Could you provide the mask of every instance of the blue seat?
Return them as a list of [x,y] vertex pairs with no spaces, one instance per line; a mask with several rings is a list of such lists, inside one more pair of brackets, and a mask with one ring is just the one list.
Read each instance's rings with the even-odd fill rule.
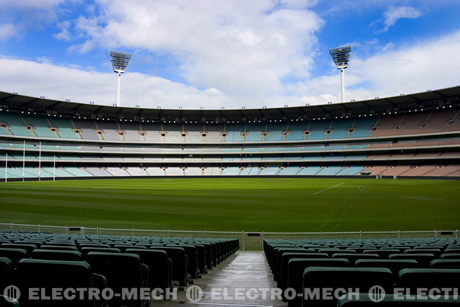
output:
[[173,269],[171,260],[168,256],[167,252],[162,250],[139,249],[137,248],[129,248],[125,250],[127,253],[131,253],[139,255],[141,262],[147,265],[149,269],[149,285],[152,289],[156,288],[160,288],[165,290],[172,288],[172,271]]
[[339,299],[337,306],[340,307],[373,307],[371,306],[380,307],[430,307],[447,306],[445,307],[454,306],[458,306],[460,303],[459,299],[446,299],[442,298],[434,300],[425,300],[421,301],[414,298],[406,298],[402,299],[391,294],[386,294],[382,301],[378,302],[374,302],[371,298],[368,293],[360,293],[359,295],[347,297],[345,296]]
[[[91,267],[95,272],[104,276],[107,278],[107,285],[116,293],[121,293],[123,288],[142,288],[148,286],[148,267],[144,264],[141,263],[139,255],[130,253],[116,253],[94,252],[89,252],[87,256],[87,260]],[[144,306],[146,302],[141,300],[136,301],[132,300],[123,300],[116,296],[114,299],[110,301],[110,306],[134,306],[132,307]]]
[[[12,285],[14,281],[13,276],[13,261],[8,258],[4,257],[0,257],[0,293],[3,293],[3,291],[7,286]],[[2,306],[1,303],[0,306]]]
[[36,259],[58,260],[77,261],[81,261],[82,259],[82,255],[79,251],[69,250],[55,250],[39,249],[35,249],[31,254],[31,258]]
[[[377,285],[382,287],[388,292],[390,292],[393,286],[393,275],[389,269],[385,268],[367,268],[345,267],[309,267],[305,269],[303,276],[303,285],[302,289],[322,289],[326,288],[335,291],[335,289],[360,289],[360,291],[367,292],[372,287]],[[307,296],[305,296],[303,302],[303,306],[309,306],[313,307],[320,306],[326,306],[335,307],[337,304],[337,298],[333,299],[320,299],[314,298],[313,300]]]
[[393,273],[393,274],[397,275],[400,270],[406,268],[415,268],[419,266],[416,260],[412,259],[399,259],[395,260],[385,259],[359,259],[355,261],[355,266],[360,267],[382,267],[390,269]]
[[[107,286],[106,280],[103,276],[96,274],[91,270],[91,266],[86,262],[78,261],[66,261],[33,259],[22,259],[18,265],[17,278],[21,293],[28,293],[29,288],[40,288],[44,289],[46,293],[51,293],[51,289],[56,288],[95,288],[102,289]],[[58,307],[66,306],[77,307],[91,307],[95,306],[97,302],[88,300],[69,300],[64,302],[59,300],[58,301],[48,300],[30,300],[26,294],[20,297],[20,306],[45,307],[55,306]],[[102,301],[99,301],[99,302],[102,307]]]
[[[302,289],[303,277],[304,271],[309,267],[315,266],[336,267],[347,267],[351,265],[348,260],[344,258],[343,259],[337,258],[291,258],[288,263],[287,271],[284,277],[285,278],[284,285],[283,289],[290,288],[294,289],[297,293],[301,293]],[[302,297],[297,297],[294,299],[288,301],[288,307],[300,307],[302,304]]]
[[460,269],[460,259],[436,259],[431,261],[430,266],[433,268],[443,268]]
[[400,286],[415,290],[418,288],[458,288],[460,285],[460,269],[429,268],[414,268],[410,269],[404,269],[400,271],[398,275],[399,281]]

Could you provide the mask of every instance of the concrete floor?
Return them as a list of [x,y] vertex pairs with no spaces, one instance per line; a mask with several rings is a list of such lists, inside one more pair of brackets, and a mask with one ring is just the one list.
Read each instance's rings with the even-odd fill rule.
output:
[[[245,306],[252,307],[284,307],[288,305],[272,297],[270,288],[277,288],[263,252],[247,252],[239,251],[211,270],[201,278],[195,280],[193,286],[201,287],[203,296],[198,302],[190,302],[186,295],[186,291],[179,291],[177,301],[172,301],[168,302],[162,301],[152,302],[152,306],[160,306],[164,307],[181,306],[199,307],[222,306],[241,307]],[[195,296],[189,294],[189,297],[197,297],[199,292],[194,291]],[[190,289],[188,293],[193,293]],[[264,291],[268,292],[266,295]]]

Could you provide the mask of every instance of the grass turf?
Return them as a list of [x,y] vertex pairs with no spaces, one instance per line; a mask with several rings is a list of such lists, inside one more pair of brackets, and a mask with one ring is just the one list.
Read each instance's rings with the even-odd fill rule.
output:
[[0,222],[96,227],[193,230],[272,231],[355,231],[460,229],[460,181],[428,180],[397,180],[270,178],[230,178],[200,179],[185,178],[181,179],[130,179],[0,183]]

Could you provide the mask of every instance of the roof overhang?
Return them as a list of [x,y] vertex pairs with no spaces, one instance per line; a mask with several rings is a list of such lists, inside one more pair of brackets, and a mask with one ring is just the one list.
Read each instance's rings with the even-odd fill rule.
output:
[[367,100],[319,105],[277,108],[241,109],[159,109],[124,107],[79,103],[20,95],[15,93],[0,92],[0,104],[2,109],[7,109],[11,111],[55,115],[69,117],[77,117],[94,119],[99,118],[114,120],[144,120],[170,122],[219,122],[278,121],[339,118],[388,114],[445,108],[460,108],[460,86],[412,94]]

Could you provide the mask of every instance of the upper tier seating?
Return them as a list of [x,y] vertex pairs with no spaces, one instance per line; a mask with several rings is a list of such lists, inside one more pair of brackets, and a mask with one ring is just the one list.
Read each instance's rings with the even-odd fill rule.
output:
[[81,139],[80,135],[75,132],[75,129],[73,125],[72,120],[65,118],[63,118],[49,117],[49,120],[53,127],[57,128],[57,132],[60,138],[65,139]]
[[[20,115],[16,113],[12,113],[0,112],[0,122],[6,127],[6,131],[2,129],[3,134],[9,135],[24,136],[31,136],[29,137],[37,136],[33,132],[32,127],[26,127],[26,124]],[[4,133],[8,131],[10,133]]]
[[271,142],[337,139],[359,138],[430,133],[460,130],[459,115],[458,111],[432,111],[409,114],[393,115],[378,117],[360,117],[352,119],[317,120],[308,120],[301,122],[271,123],[251,123],[203,124],[139,123],[132,122],[100,121],[77,119],[71,119],[33,115],[20,115],[16,113],[0,112],[0,122],[5,127],[0,129],[0,133],[5,135],[32,136],[47,138],[83,139],[92,140],[143,142],[199,143],[204,142]]
[[457,131],[460,129],[459,116],[460,115],[458,111],[439,111],[435,112],[423,112],[412,114],[396,115],[383,117],[380,119],[372,136],[379,136],[400,135],[443,132],[450,131]]

